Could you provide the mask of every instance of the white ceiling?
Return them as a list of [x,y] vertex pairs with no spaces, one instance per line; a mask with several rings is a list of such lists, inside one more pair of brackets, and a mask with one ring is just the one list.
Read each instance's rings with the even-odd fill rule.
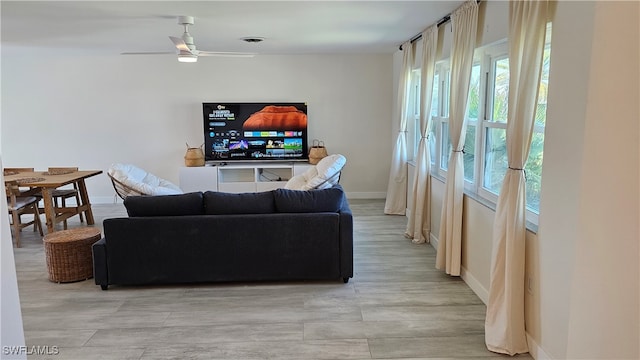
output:
[[[183,30],[177,23],[176,16],[181,15],[195,16],[195,25],[189,29],[199,50],[255,52],[261,54],[367,53],[391,53],[397,50],[398,46],[457,8],[464,1],[421,1],[0,1],[2,51],[9,50],[35,48],[40,50],[100,54],[117,54],[125,52],[171,51],[176,50],[167,36],[181,37]],[[267,38],[263,43],[251,44],[239,40],[250,35]]]

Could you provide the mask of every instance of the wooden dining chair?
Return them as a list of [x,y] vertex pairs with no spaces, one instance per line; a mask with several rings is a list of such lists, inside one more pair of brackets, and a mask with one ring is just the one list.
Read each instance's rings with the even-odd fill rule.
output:
[[[4,176],[13,175],[28,172],[34,172],[34,168],[22,167],[8,168],[4,167],[3,172]],[[41,199],[42,195],[40,188],[28,188],[20,187],[21,196],[35,196]]]
[[[42,226],[39,215],[38,202],[40,199],[34,196],[21,196],[21,194],[18,183],[15,181],[10,181],[5,183],[5,187],[7,198],[8,209],[11,221],[11,225],[14,231],[14,235],[16,239],[16,247],[20,248],[20,233],[23,228],[32,225],[34,226],[34,231],[39,231],[40,235],[43,236]],[[25,223],[21,222],[21,214],[33,214],[33,220]]]
[[[80,200],[79,191],[76,183],[74,183],[72,188],[64,188],[54,189],[52,192],[52,197],[54,205],[54,209],[57,211],[58,208],[62,208],[66,207],[66,199],[75,197],[76,202],[76,206],[80,206]],[[66,174],[78,171],[78,167],[49,167],[47,172],[51,175],[59,175]],[[78,213],[81,223],[84,222],[83,216],[81,212]],[[63,227],[66,231],[67,227],[67,222],[66,218],[63,222]]]
[[3,173],[5,176],[9,175],[13,175],[25,172],[33,172],[34,170],[34,168],[33,167],[29,168],[22,167],[18,168],[9,168],[5,167],[4,169],[3,167]]

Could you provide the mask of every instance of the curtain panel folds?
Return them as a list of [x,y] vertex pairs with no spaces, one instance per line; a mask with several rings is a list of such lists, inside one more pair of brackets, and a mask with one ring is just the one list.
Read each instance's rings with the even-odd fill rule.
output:
[[461,260],[462,226],[463,197],[464,185],[463,149],[466,132],[466,117],[467,103],[473,59],[473,55],[476,43],[478,8],[477,0],[469,0],[451,14],[453,37],[451,53],[449,128],[450,143],[452,147],[448,164],[440,227],[436,265],[436,269],[444,269],[446,273],[455,276],[460,276]]
[[419,142],[415,165],[415,169],[410,207],[411,211],[406,230],[405,235],[415,243],[422,243],[429,242],[431,210],[430,191],[430,185],[431,179],[430,175],[431,157],[427,141],[427,137],[430,124],[434,73],[438,40],[438,27],[434,24],[428,28],[422,33],[423,49],[422,56],[420,101],[421,105],[420,114],[420,131],[421,137]]
[[528,348],[525,331],[525,257],[526,211],[525,177],[524,168],[529,152],[533,131],[543,59],[548,8],[548,1],[514,1],[509,3],[509,82],[508,117],[506,135],[508,166],[499,197],[494,225],[489,298],[485,323],[485,340],[487,348],[492,351],[511,355],[528,352]]
[[397,109],[398,113],[396,117],[399,124],[399,128],[395,146],[392,154],[391,165],[384,211],[385,214],[400,215],[405,215],[407,202],[407,141],[406,137],[407,127],[407,118],[409,114],[408,99],[410,88],[410,83],[413,59],[413,46],[409,40],[402,45],[403,57],[403,61],[399,79],[397,99]]

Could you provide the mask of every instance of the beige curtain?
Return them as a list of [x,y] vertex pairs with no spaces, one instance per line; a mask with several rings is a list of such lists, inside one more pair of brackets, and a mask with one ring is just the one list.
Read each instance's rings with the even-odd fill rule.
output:
[[436,268],[443,269],[448,275],[460,276],[461,258],[462,220],[464,179],[463,156],[462,152],[465,140],[466,128],[466,110],[473,59],[473,55],[476,43],[478,8],[477,0],[469,0],[451,14],[453,33],[451,56],[449,127],[449,132],[452,149],[449,160],[442,211],[436,264]]
[[413,47],[410,41],[408,41],[402,45],[403,59],[398,88],[397,105],[399,128],[395,147],[392,156],[384,213],[396,215],[404,215],[406,211],[407,185],[407,141],[406,137],[407,119],[409,112],[407,101],[410,89],[410,83],[413,59]]
[[429,242],[430,226],[430,178],[429,169],[431,164],[429,148],[427,138],[431,114],[433,83],[438,37],[438,25],[433,25],[422,33],[423,46],[421,72],[421,90],[420,131],[421,137],[419,142],[416,160],[411,202],[410,206],[411,212],[405,233],[415,243],[422,243]]
[[509,67],[510,77],[509,84],[508,117],[506,133],[508,166],[501,190],[497,206],[494,228],[489,298],[485,323],[485,339],[488,350],[511,355],[528,352],[525,330],[524,316],[526,203],[524,166],[529,153],[534,123],[543,58],[548,6],[547,1],[514,1],[509,3]]

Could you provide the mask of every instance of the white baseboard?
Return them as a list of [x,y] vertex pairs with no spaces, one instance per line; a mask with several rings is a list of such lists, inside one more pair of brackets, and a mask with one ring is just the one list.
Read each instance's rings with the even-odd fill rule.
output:
[[429,234],[430,238],[430,243],[433,248],[437,251],[438,247],[438,242],[439,242],[437,237],[432,233]]
[[[483,302],[486,305],[488,301],[488,290],[465,268],[461,266],[461,277],[465,282]],[[430,235],[430,242],[432,246],[437,252],[439,239],[432,233]]]
[[[121,201],[123,200],[116,196],[94,196],[90,197],[91,204],[113,204],[117,202],[119,203],[123,202]],[[116,200],[118,201],[113,201]]]
[[[106,196],[91,196],[90,199],[90,203],[93,204],[111,204],[115,203],[114,201],[114,197]],[[69,198],[65,200],[66,207],[67,206],[72,206],[72,207],[77,205],[76,202],[75,198]],[[122,202],[122,201],[119,197],[117,198],[118,202]]]
[[347,198],[352,199],[385,199],[386,197],[386,192],[347,192],[346,194]]
[[461,266],[461,277],[465,282],[483,302],[486,305],[488,302],[489,293],[487,289],[465,268]]
[[529,333],[526,333],[527,341],[529,349],[529,354],[536,360],[550,360],[552,359],[539,345],[532,337]]

